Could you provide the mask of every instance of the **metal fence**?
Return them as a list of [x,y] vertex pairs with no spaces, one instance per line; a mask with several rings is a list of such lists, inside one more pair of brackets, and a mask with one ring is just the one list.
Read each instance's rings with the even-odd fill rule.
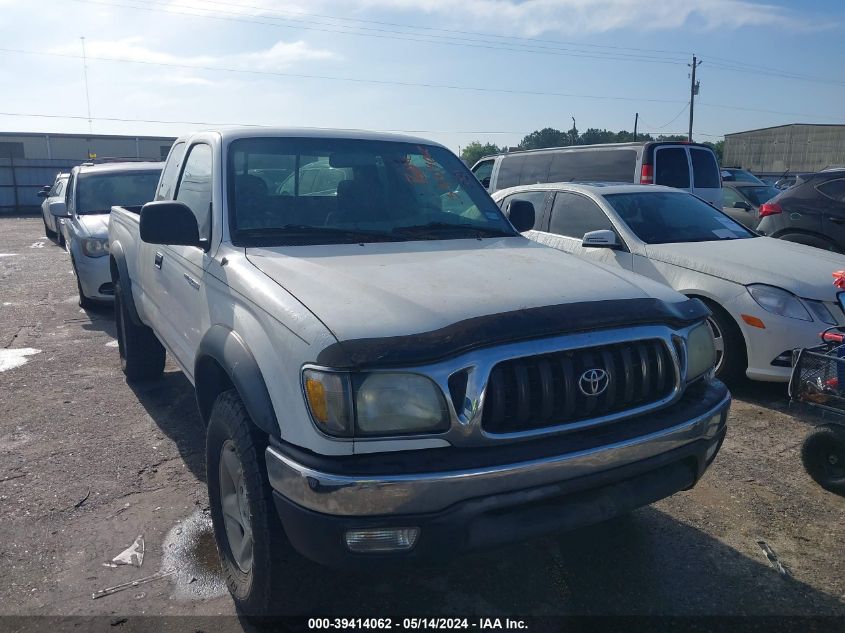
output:
[[37,196],[39,189],[45,185],[52,185],[55,180],[56,174],[60,172],[67,172],[82,161],[55,159],[40,159],[0,158],[0,215],[35,214],[39,212],[42,199]]

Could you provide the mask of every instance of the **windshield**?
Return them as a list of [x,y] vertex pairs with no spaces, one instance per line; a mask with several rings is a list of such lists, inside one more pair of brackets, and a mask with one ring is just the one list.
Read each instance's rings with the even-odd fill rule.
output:
[[741,239],[756,237],[755,235],[727,216],[693,195],[682,192],[648,192],[643,193],[609,194],[604,196],[622,220],[636,236],[646,243],[654,244]]
[[228,197],[233,236],[236,244],[284,245],[471,238],[517,235],[512,227],[478,181],[460,160],[446,149],[434,146],[394,142],[344,139],[280,138],[253,138],[234,141],[229,151]]
[[756,206],[759,206],[780,193],[780,190],[770,185],[763,185],[759,186],[753,186],[741,187],[740,192],[750,201]]
[[763,183],[763,181],[746,170],[740,169],[723,170],[723,178],[727,181],[745,182],[758,183]]
[[161,170],[148,171],[85,173],[79,174],[76,190],[76,212],[81,215],[88,214],[108,214],[114,205],[125,206],[138,206],[153,200],[160,176]]

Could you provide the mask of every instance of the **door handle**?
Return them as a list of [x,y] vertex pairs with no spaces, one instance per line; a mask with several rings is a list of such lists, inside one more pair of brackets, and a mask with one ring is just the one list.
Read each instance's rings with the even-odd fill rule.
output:
[[845,217],[829,217],[826,219],[831,222],[837,224],[845,224]]
[[154,265],[159,271],[162,267],[163,258],[163,254],[160,252],[156,252],[155,255],[154,261]]

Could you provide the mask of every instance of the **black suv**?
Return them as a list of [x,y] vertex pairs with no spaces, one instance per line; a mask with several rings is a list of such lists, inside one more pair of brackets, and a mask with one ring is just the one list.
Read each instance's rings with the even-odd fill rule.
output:
[[845,252],[845,168],[809,174],[802,174],[794,185],[758,207],[760,221],[756,230],[765,235],[841,253]]

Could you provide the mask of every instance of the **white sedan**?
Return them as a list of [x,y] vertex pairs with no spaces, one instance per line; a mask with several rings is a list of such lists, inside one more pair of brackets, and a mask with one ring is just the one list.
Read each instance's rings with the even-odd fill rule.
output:
[[845,270],[845,256],[794,243],[759,236],[691,194],[666,187],[639,185],[557,183],[523,186],[497,191],[493,197],[506,213],[513,200],[527,200],[535,206],[535,226],[526,236],[543,244],[614,267],[633,271],[664,283],[684,294],[702,299],[713,312],[710,322],[717,345],[717,375],[728,381],[744,374],[753,380],[786,382],[790,378],[792,349],[817,344],[819,333],[833,325],[845,325],[845,296],[833,284],[832,272]]

